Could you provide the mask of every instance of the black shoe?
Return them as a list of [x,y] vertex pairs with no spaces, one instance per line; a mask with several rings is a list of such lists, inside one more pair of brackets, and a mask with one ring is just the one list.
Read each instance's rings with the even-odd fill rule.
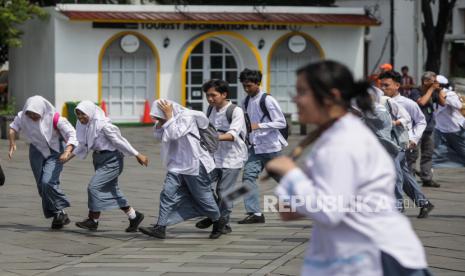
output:
[[265,218],[263,214],[260,215],[262,216],[258,216],[254,214],[251,214],[247,216],[247,217],[240,221],[238,221],[238,224],[248,224],[261,223],[265,223]]
[[195,226],[200,229],[205,229],[210,227],[213,223],[211,219],[210,218],[206,218],[196,223]]
[[216,239],[220,237],[225,229],[226,224],[227,222],[225,218],[224,217],[220,217],[220,219],[214,222],[213,223],[213,228],[211,233],[209,237],[211,239]]
[[418,214],[417,218],[427,218],[430,212],[434,209],[434,205],[429,202],[427,204],[422,207],[421,207],[419,215]]
[[230,225],[228,224],[226,224],[222,232],[222,234],[228,234],[232,232],[232,229]]
[[57,213],[54,217],[51,226],[52,229],[60,229],[64,227],[64,225],[66,225],[70,223],[70,220],[67,214],[60,212],[61,213]]
[[98,222],[96,222],[93,220],[89,218],[87,218],[87,219],[81,222],[76,222],[76,224],[75,224],[77,227],[93,231],[97,230],[98,226]]
[[423,187],[429,187],[436,188],[440,187],[440,184],[434,181],[435,180],[431,180],[429,181],[423,181]]
[[141,213],[137,211],[135,211],[136,215],[137,216],[133,219],[129,219],[129,224],[128,228],[126,228],[125,232],[137,232],[138,227],[143,220],[144,219],[144,215]]
[[165,239],[166,237],[166,226],[162,226],[156,225],[153,227],[139,227],[139,231],[143,233],[144,234],[161,239]]

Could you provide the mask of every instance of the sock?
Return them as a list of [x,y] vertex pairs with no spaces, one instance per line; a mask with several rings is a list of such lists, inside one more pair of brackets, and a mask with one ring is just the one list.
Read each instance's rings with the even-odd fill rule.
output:
[[262,213],[254,213],[255,216],[262,216]]
[[126,213],[129,219],[131,219],[131,220],[136,218],[136,214],[134,209],[131,207],[130,208]]
[[98,219],[92,219],[93,222],[98,223]]

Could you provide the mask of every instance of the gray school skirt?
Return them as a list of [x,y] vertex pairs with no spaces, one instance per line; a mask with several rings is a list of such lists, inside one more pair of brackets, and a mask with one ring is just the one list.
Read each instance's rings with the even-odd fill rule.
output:
[[100,152],[94,151],[93,156],[93,163],[95,171],[95,175],[92,177],[88,186],[88,207],[90,211],[97,212],[111,209],[127,207],[129,206],[125,197],[118,186],[118,178],[123,170],[123,154],[118,151],[104,151]]

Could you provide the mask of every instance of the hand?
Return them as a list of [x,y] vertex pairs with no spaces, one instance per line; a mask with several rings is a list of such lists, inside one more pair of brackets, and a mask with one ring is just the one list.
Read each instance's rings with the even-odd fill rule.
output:
[[136,157],[136,158],[140,165],[145,166],[147,167],[149,162],[149,161],[148,157],[145,156],[141,154],[138,154]]
[[260,128],[258,123],[251,123],[251,126],[252,130],[256,130]]
[[72,153],[70,151],[66,151],[66,150],[60,155],[59,160],[60,162],[64,164],[65,163],[70,160],[72,156],[71,157]]
[[416,147],[416,143],[415,142],[410,140],[409,142],[408,149],[414,149]]
[[276,174],[280,176],[283,176],[293,169],[298,167],[297,166],[291,158],[285,156],[282,156],[275,158],[270,161],[266,164],[266,170],[270,173]]
[[166,120],[168,120],[172,118],[173,116],[173,108],[172,104],[164,100],[160,100],[159,104],[158,104],[160,109],[162,110],[165,116]]
[[16,145],[14,142],[12,145],[11,143],[9,147],[9,151],[8,155],[10,160],[12,159],[13,154],[16,150]]

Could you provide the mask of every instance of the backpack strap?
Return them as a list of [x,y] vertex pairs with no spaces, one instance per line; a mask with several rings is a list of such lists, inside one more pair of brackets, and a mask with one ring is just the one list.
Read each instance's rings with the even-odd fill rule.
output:
[[272,120],[270,114],[266,106],[266,97],[269,95],[266,93],[264,93],[261,97],[259,102],[260,108],[263,114],[264,114],[260,121],[262,121],[266,116],[271,122]]
[[54,115],[53,120],[53,127],[56,131],[58,129],[57,127],[60,116],[60,115],[57,111]]
[[233,123],[232,122],[232,119],[234,111],[237,106],[235,104],[231,103],[228,107],[226,111],[226,117],[229,124]]
[[246,96],[244,103],[244,108],[246,113],[247,113],[248,103],[249,105],[250,96]]
[[207,111],[206,115],[207,117],[208,118],[209,118],[212,112],[213,108],[213,106],[211,105],[209,105]]

